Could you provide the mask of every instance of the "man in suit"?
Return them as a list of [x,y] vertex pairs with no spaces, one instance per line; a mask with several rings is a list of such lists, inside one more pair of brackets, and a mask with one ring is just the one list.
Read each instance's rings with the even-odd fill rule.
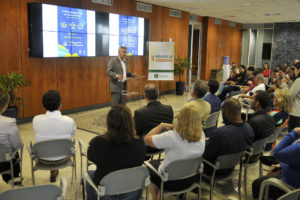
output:
[[[145,85],[144,90],[144,94],[147,104],[147,105],[141,108],[137,109],[134,113],[135,124],[137,135],[138,135],[142,138],[151,130],[155,127],[161,123],[172,123],[173,119],[173,111],[171,106],[162,104],[161,103],[158,99],[159,97],[159,90],[158,86],[152,83],[150,83]],[[153,152],[155,148],[149,147],[147,145],[147,152]]]
[[194,82],[192,87],[191,94],[192,98],[186,103],[195,105],[200,111],[201,113],[201,118],[203,122],[205,122],[211,112],[211,107],[209,103],[207,101],[203,100],[204,95],[207,93],[207,85],[204,81],[200,80],[198,80]]
[[209,92],[205,95],[203,99],[209,103],[210,103],[211,107],[211,113],[213,113],[219,111],[220,111],[221,107],[221,101],[219,97],[215,95],[219,87],[219,83],[215,80],[209,80],[208,84],[208,88]]
[[110,89],[112,101],[111,105],[113,106],[116,105],[121,104],[125,105],[126,101],[126,77],[132,77],[135,75],[132,73],[127,71],[127,65],[126,56],[127,48],[123,46],[120,46],[118,50],[118,57],[115,57],[110,60],[108,64],[107,74],[109,75],[110,79]]

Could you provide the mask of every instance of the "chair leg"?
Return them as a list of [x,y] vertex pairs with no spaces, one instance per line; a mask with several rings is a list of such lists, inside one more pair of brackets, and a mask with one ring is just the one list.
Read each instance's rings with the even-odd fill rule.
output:
[[32,184],[35,185],[35,181],[34,172],[32,169]]
[[75,200],[77,200],[77,179],[76,166],[76,159],[74,155],[74,170],[75,176],[74,174],[75,178],[74,182],[75,180]]
[[245,200],[247,197],[247,172],[248,164],[245,164],[244,169],[244,190]]
[[263,162],[259,161],[259,177],[262,177],[263,175],[262,163]]

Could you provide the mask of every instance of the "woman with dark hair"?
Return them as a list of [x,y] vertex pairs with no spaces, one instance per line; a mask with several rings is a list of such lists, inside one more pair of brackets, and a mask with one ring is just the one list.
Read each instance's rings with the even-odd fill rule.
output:
[[[88,173],[95,185],[98,185],[103,177],[111,172],[123,169],[135,167],[139,166],[143,164],[146,153],[145,145],[143,141],[139,139],[137,135],[136,136],[134,121],[131,112],[128,107],[120,105],[111,107],[112,108],[107,115],[106,121],[107,129],[106,134],[95,137],[90,141],[88,151],[88,159],[96,164],[96,171],[89,171]],[[141,190],[137,190],[132,192],[118,195],[101,197],[101,199],[133,199],[139,199],[141,195]],[[88,183],[87,186],[88,200],[97,199],[97,195]]]
[[262,73],[263,73],[264,77],[269,78],[271,71],[269,68],[268,63],[264,63],[263,67],[264,69]]
[[[3,112],[7,109],[10,99],[9,94],[0,90],[0,144],[2,144],[9,148],[12,152],[16,150],[20,149],[23,144],[21,139],[20,136],[18,128],[16,124],[16,120],[14,118],[10,118],[2,115]],[[19,177],[20,170],[20,166],[16,161],[19,156],[18,157],[18,153],[15,158],[14,160],[13,158],[14,168],[14,175],[15,177]],[[0,172],[10,169],[10,163],[8,162],[0,162]],[[11,175],[7,174],[3,174],[2,176],[3,180],[7,183],[12,179]],[[21,182],[14,182],[15,186],[21,184]]]

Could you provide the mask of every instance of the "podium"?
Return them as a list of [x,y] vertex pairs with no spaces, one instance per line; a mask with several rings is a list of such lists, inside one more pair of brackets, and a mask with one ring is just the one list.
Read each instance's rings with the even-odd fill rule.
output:
[[128,100],[128,102],[132,101],[136,99],[138,100],[139,105],[139,107],[141,103],[140,100],[141,98],[139,97],[143,96],[144,80],[145,76],[136,76],[134,77],[127,77],[127,89],[126,91],[122,91],[122,95],[125,95]]

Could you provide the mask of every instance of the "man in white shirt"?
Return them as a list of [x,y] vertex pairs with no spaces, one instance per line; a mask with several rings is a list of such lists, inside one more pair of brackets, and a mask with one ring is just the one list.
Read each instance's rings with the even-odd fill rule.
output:
[[118,57],[115,57],[110,60],[108,64],[107,74],[109,75],[110,79],[110,89],[112,101],[111,103],[113,107],[115,105],[121,104],[125,105],[126,101],[126,87],[127,75],[128,77],[132,77],[135,75],[132,73],[127,71],[127,62],[126,58],[127,48],[123,46],[120,46],[118,50]]
[[[75,123],[73,119],[67,116],[63,116],[60,111],[61,105],[61,98],[60,93],[56,90],[50,90],[44,94],[42,98],[43,107],[48,111],[44,114],[38,115],[34,117],[33,122],[33,128],[36,135],[36,142],[40,142],[49,140],[62,139],[71,139],[75,136],[76,132],[76,127]],[[44,158],[40,160],[41,163],[47,165],[54,165],[61,164],[68,161],[70,159],[63,157],[59,157],[51,158]],[[55,182],[58,174],[58,170],[54,170],[56,171],[51,171],[50,180],[51,182]]]

